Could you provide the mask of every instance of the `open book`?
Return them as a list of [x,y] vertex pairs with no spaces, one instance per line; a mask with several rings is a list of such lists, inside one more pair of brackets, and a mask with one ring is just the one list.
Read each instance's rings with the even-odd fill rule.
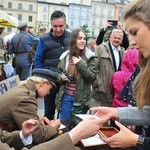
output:
[[[81,142],[82,143],[84,147],[96,146],[101,145],[105,145],[106,144],[97,133],[95,136],[85,139],[82,139]],[[89,116],[91,115],[85,114],[76,114],[76,116],[82,119],[84,119]]]

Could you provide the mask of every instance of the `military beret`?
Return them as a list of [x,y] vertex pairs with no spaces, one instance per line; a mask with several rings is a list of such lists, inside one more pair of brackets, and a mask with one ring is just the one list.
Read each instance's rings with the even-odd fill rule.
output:
[[23,23],[21,24],[16,28],[21,29],[27,27],[28,27],[27,23]]
[[35,76],[40,77],[46,79],[56,87],[56,82],[58,78],[58,77],[57,73],[51,70],[47,69],[45,69],[35,68],[34,70],[33,68],[32,75]]

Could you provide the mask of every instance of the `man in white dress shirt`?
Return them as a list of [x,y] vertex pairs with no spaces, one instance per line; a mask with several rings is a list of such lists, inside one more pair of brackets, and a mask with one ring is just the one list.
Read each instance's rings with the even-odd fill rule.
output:
[[91,106],[112,106],[112,95],[109,88],[111,79],[115,71],[117,71],[120,69],[120,65],[124,54],[124,48],[123,48],[120,46],[122,42],[123,37],[123,33],[122,30],[118,29],[113,29],[108,42],[105,42],[99,45],[95,51],[96,55],[98,56],[97,63],[97,64],[99,68],[99,74],[96,81],[93,83],[92,98],[93,102],[92,102]]

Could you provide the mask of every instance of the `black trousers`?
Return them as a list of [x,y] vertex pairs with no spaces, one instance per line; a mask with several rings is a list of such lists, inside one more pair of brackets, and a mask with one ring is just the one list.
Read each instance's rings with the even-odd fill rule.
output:
[[48,93],[48,95],[44,97],[44,104],[45,110],[44,114],[45,112],[44,116],[45,116],[49,119],[51,120],[54,119],[55,113],[55,107],[56,109],[55,103],[56,95],[59,91],[60,85],[59,83],[56,83],[57,88],[51,90],[50,93],[49,95]]

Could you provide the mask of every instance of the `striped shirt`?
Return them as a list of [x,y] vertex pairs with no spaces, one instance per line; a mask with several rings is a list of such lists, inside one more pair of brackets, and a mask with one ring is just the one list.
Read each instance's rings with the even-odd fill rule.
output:
[[[66,94],[74,96],[75,95],[76,87],[76,83],[71,83],[67,82],[65,92]],[[71,60],[69,60],[68,68],[69,68],[73,65]]]

